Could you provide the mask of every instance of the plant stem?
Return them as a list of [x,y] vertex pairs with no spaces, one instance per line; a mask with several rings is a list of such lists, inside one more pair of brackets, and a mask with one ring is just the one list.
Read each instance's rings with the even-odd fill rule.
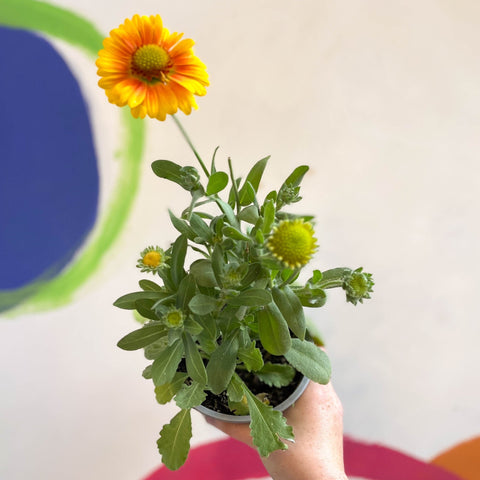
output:
[[232,187],[234,192],[237,209],[237,215],[240,211],[240,207],[241,209],[239,195],[236,182],[233,171],[232,162],[230,156],[228,159],[228,163],[230,175],[232,183]]
[[178,119],[175,115],[171,115],[173,119],[180,131],[187,143],[193,152],[198,161],[207,177],[208,179],[210,176],[210,174],[204,163],[193,144],[191,140],[186,131]]

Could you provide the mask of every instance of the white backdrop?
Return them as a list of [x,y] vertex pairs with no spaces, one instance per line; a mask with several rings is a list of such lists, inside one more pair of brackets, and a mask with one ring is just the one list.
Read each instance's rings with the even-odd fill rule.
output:
[[[196,42],[196,54],[207,64],[211,83],[206,97],[199,99],[199,110],[183,121],[199,150],[207,159],[218,144],[220,163],[231,156],[241,174],[266,154],[272,155],[264,182],[264,191],[278,187],[295,166],[306,163],[312,167],[303,184],[303,211],[315,214],[320,247],[313,265],[321,270],[341,265],[362,266],[374,273],[376,285],[373,299],[355,308],[339,292],[332,293],[325,309],[311,312],[325,338],[333,366],[333,382],[344,404],[346,434],[362,440],[387,445],[425,460],[480,433],[479,369],[480,307],[477,299],[479,262],[479,175],[478,158],[480,126],[480,4],[474,1],[430,0],[391,2],[382,0],[289,2],[284,0],[204,1],[135,1],[57,0],[52,3],[79,13],[106,34],[132,14],[160,14],[169,30],[182,31]],[[134,266],[139,252],[149,244],[167,245],[174,237],[165,208],[178,211],[185,201],[181,191],[153,176],[148,164],[159,157],[193,165],[194,160],[173,123],[147,121],[147,139],[140,193],[121,238],[105,256],[99,272],[66,308],[5,318],[0,324],[2,479],[139,479],[160,464],[155,442],[162,424],[171,417],[176,407],[156,405],[151,385],[140,376],[146,363],[140,352],[125,353],[114,346],[119,338],[135,327],[130,313],[112,308],[111,304],[118,296],[134,289],[141,276]],[[111,170],[108,146],[116,136],[116,113],[98,87],[94,62],[71,46],[51,40],[78,77],[94,120],[96,145],[101,157],[102,186],[108,192]],[[195,414],[193,446],[222,437]]]

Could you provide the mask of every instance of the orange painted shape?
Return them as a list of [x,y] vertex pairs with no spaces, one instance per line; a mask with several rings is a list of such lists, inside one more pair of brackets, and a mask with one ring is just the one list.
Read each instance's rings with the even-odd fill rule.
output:
[[439,455],[432,460],[431,463],[457,475],[464,480],[480,480],[480,437],[477,437],[460,444]]

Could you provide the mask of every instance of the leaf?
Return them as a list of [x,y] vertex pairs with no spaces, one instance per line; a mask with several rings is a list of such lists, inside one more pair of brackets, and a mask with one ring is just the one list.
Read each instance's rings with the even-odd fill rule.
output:
[[195,239],[196,235],[196,234],[192,228],[188,224],[185,220],[178,218],[169,210],[168,211],[171,221],[173,225],[182,235],[186,235],[188,239],[193,240]]
[[[203,385],[207,384],[207,375],[204,363],[199,351],[197,345],[192,338],[191,335],[187,334],[184,332],[183,336],[183,340],[185,349],[185,355],[187,371],[188,375],[195,381]],[[180,407],[183,408],[189,408],[187,407]]]
[[246,178],[246,182],[249,182],[252,186],[255,192],[257,192],[259,187],[260,182],[264,171],[270,156],[267,156],[258,161],[251,169]]
[[217,284],[221,287],[223,286],[222,275],[224,270],[225,264],[223,256],[223,251],[220,245],[216,244],[214,247],[211,257],[212,261],[212,267],[215,277]]
[[302,373],[310,379],[321,384],[327,384],[330,379],[331,373],[331,366],[329,358],[324,351],[312,343],[307,341],[302,341],[298,339],[292,339],[292,345],[289,351],[285,353],[285,357],[290,364],[297,370]]
[[220,394],[226,389],[230,381],[235,370],[238,347],[238,340],[235,332],[234,334],[224,339],[220,345],[212,354],[207,366],[208,385],[214,394]]
[[122,296],[115,301],[113,305],[119,308],[130,310],[136,309],[135,302],[139,300],[147,299],[156,300],[167,297],[168,295],[167,293],[154,291],[140,291],[127,294]]
[[263,209],[263,218],[262,233],[268,234],[271,229],[275,219],[275,206],[274,201],[270,199],[265,202]]
[[253,442],[261,456],[265,457],[276,450],[285,450],[289,448],[280,439],[280,437],[286,440],[294,441],[294,436],[292,427],[288,426],[281,412],[275,410],[262,402],[244,385],[244,390],[247,400],[251,418],[250,429]]
[[235,306],[251,306],[258,307],[267,305],[272,302],[272,297],[269,291],[261,289],[255,288],[251,288],[241,292],[238,296],[227,299],[229,304]]
[[218,336],[216,323],[214,319],[210,317],[195,317],[196,320],[203,328],[202,332],[197,335],[197,340],[200,344],[203,351],[210,355],[217,347],[216,340]]
[[195,213],[191,214],[190,222],[191,228],[195,231],[196,235],[201,239],[207,242],[211,242],[212,238],[212,232],[206,223],[202,219],[200,216]]
[[204,390],[205,384],[199,383],[194,381],[191,385],[184,384],[176,395],[175,400],[177,406],[183,409],[187,409],[192,408],[201,404],[206,398],[206,394]]
[[184,347],[182,342],[177,340],[162,351],[156,360],[152,363],[152,377],[153,381],[156,386],[164,384],[169,382],[173,379],[184,352]]
[[241,220],[251,224],[254,225],[256,224],[259,218],[258,208],[254,205],[250,205],[239,212],[238,217]]
[[299,186],[304,176],[307,172],[309,170],[309,166],[303,165],[295,168],[293,172],[287,178],[283,184],[281,188],[282,189],[286,187],[294,187]]
[[216,202],[224,214],[228,222],[231,226],[237,227],[239,226],[234,212],[232,208],[229,204],[225,202],[220,199],[215,199]]
[[214,298],[207,295],[201,294],[196,294],[190,301],[188,306],[193,313],[199,315],[206,315],[214,311],[217,307],[217,300]]
[[192,263],[190,267],[190,272],[194,277],[197,284],[202,287],[213,287],[217,286],[217,284],[213,270],[211,260],[207,259],[199,259]]
[[249,205],[255,201],[255,190],[251,183],[247,180],[242,188],[239,192],[239,201],[241,206],[244,206]]
[[159,177],[167,179],[181,185],[182,175],[181,171],[182,167],[175,163],[168,160],[158,160],[153,162],[151,166],[154,173]]
[[142,290],[147,291],[162,291],[163,289],[161,286],[152,281],[145,279],[139,281],[139,285]]
[[302,340],[305,338],[306,324],[302,305],[299,299],[287,285],[282,289],[276,287],[272,288],[272,294],[274,301],[287,323],[289,327],[296,336]]
[[159,451],[162,456],[162,462],[169,470],[176,470],[182,466],[185,462],[190,448],[190,439],[192,435],[192,429],[190,408],[186,410],[181,410],[171,421],[171,422],[163,427],[160,433],[160,437],[157,441],[157,446]]
[[229,398],[232,402],[239,402],[243,399],[244,395],[243,388],[243,383],[239,376],[235,373],[234,373],[228,386],[227,390],[227,394]]
[[147,379],[151,379],[152,378],[151,371],[151,365],[149,365],[143,370],[142,374],[143,378]]
[[193,275],[189,274],[182,279],[178,288],[176,299],[176,307],[182,310],[186,310],[187,306],[190,301],[194,296],[196,291],[196,284]]
[[217,193],[223,190],[227,186],[228,182],[228,175],[224,172],[219,171],[212,174],[209,178],[206,191],[206,195],[212,195]]
[[257,371],[256,374],[261,381],[266,384],[273,387],[280,388],[286,386],[290,384],[294,378],[296,373],[295,369],[291,365],[285,364],[274,364],[270,362],[267,362],[260,371]]
[[195,336],[200,334],[203,330],[203,329],[202,325],[201,325],[190,316],[185,320],[184,325],[184,331],[190,334]]
[[238,357],[241,362],[243,362],[248,371],[257,371],[261,369],[264,364],[262,354],[260,350],[256,346],[256,342],[252,341],[248,348],[240,348],[238,352]]
[[155,387],[155,393],[156,399],[159,404],[166,404],[171,401],[180,389],[188,377],[185,373],[181,372],[176,372],[172,381],[162,385]]
[[167,336],[167,329],[162,325],[156,324],[154,325],[147,325],[124,336],[117,344],[118,347],[124,350],[131,351],[139,349],[151,344],[163,337]]
[[135,303],[135,307],[138,313],[144,317],[145,318],[152,320],[159,320],[155,310],[154,311],[153,307],[155,303],[154,300],[148,300],[143,299],[145,300],[137,300]]
[[184,235],[180,235],[176,240],[173,245],[172,249],[171,270],[172,281],[177,288],[185,275],[184,267],[184,263],[187,249],[187,237]]
[[257,316],[260,340],[265,350],[274,355],[284,355],[290,349],[291,343],[291,339],[288,326],[286,321],[283,317],[278,309],[274,304],[270,304],[267,308],[257,312]]
[[231,238],[235,240],[247,241],[247,242],[251,241],[251,238],[239,230],[231,226],[227,225],[223,227],[222,233],[227,237]]

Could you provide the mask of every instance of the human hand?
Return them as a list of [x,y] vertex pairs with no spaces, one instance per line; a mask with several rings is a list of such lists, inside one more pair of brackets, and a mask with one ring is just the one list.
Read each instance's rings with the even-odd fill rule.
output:
[[[343,411],[341,403],[331,384],[325,385],[310,382],[306,390],[293,406],[287,409],[284,413],[288,423],[293,427],[295,436],[295,443],[289,443],[288,450],[275,451],[268,457],[260,457],[266,469],[274,480],[347,480],[344,469],[343,460]],[[206,418],[208,422],[233,438],[253,447],[249,426],[245,424],[234,424],[210,418]]]

